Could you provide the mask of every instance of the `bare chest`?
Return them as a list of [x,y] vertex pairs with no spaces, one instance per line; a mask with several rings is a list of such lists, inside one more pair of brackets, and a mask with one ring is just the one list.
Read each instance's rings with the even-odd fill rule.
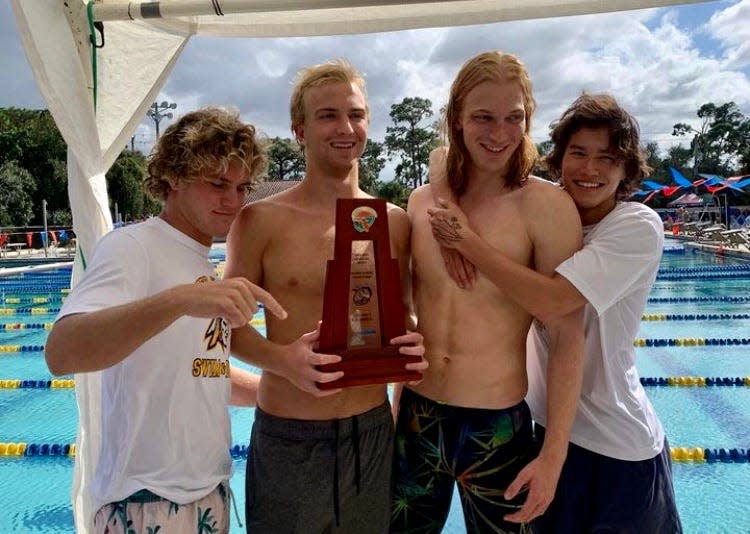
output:
[[511,197],[498,202],[469,207],[467,215],[471,229],[494,248],[515,261],[526,265],[530,264],[533,253],[533,244],[528,233],[527,218],[535,215],[523,213],[517,204],[513,202]]
[[263,280],[266,287],[281,293],[291,293],[298,297],[322,295],[324,286],[327,261],[333,258],[334,242],[334,228],[325,226],[293,224],[279,229],[279,235],[273,238],[263,254]]

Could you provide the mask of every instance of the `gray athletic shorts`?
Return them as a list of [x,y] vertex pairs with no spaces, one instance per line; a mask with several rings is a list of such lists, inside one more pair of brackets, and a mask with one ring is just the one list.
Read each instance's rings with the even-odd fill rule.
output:
[[358,416],[328,421],[307,421],[279,418],[256,409],[247,463],[246,482],[246,528],[249,533],[290,534],[294,533],[315,534],[333,532],[365,534],[381,534],[388,531],[390,516],[391,478],[394,431],[390,405],[386,403]]

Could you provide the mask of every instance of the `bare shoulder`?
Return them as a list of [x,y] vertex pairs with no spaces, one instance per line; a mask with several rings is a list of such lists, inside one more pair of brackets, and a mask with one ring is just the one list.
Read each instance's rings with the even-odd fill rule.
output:
[[260,262],[266,248],[275,236],[279,236],[279,229],[284,222],[292,219],[284,205],[290,203],[283,200],[285,192],[253,202],[243,207],[235,219],[226,240],[227,246],[227,261],[225,269],[225,276],[244,276],[257,283],[260,279],[261,273]]
[[580,219],[576,206],[570,196],[556,184],[536,177],[531,177],[522,189],[526,189],[522,197],[523,211],[526,228],[534,244],[535,265],[537,270],[544,273],[551,273],[557,265],[581,247],[582,231]]
[[246,229],[251,226],[255,231],[269,225],[273,226],[280,220],[285,220],[288,216],[289,206],[293,205],[291,197],[291,190],[288,190],[251,203],[243,207],[236,220],[233,227],[239,227],[239,229]]
[[389,223],[402,224],[405,220],[408,224],[408,218],[405,210],[397,205],[387,202],[387,212]]
[[580,226],[580,220],[576,206],[569,194],[557,184],[531,175],[521,190],[521,199],[522,213],[526,215],[526,220],[532,223],[544,225],[547,221],[549,227],[558,224]]
[[390,232],[392,236],[396,236],[401,241],[408,242],[411,226],[407,213],[404,209],[391,203],[387,203],[387,213]]
[[429,183],[418,187],[412,191],[409,197],[407,210],[411,212],[415,209],[423,209],[428,202],[431,206],[433,202],[432,195],[432,189]]
[[528,180],[521,189],[523,202],[527,203],[531,206],[537,206],[541,208],[546,205],[576,208],[571,198],[559,184],[534,176],[529,176]]

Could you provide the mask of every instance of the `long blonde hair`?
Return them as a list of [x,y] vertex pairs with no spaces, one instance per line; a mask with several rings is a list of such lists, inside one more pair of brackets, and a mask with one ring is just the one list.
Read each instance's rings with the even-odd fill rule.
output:
[[516,187],[522,185],[528,177],[538,156],[536,146],[530,137],[531,119],[537,104],[532,93],[532,84],[526,67],[516,56],[498,51],[488,51],[480,54],[470,59],[462,66],[451,87],[450,95],[443,122],[443,134],[449,145],[447,160],[447,169],[449,185],[456,196],[460,197],[465,191],[468,184],[467,164],[470,157],[459,128],[461,114],[465,99],[471,90],[485,81],[501,82],[517,82],[521,87],[526,118],[526,127],[522,141],[511,158],[505,180],[508,187]]

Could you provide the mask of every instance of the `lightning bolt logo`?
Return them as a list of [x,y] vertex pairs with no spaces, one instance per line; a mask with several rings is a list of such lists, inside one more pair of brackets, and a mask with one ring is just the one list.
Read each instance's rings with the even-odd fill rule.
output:
[[226,353],[227,349],[227,342],[230,332],[224,319],[220,317],[212,319],[204,335],[204,339],[206,342],[206,350],[209,351],[213,350],[217,345],[221,347],[222,353]]

